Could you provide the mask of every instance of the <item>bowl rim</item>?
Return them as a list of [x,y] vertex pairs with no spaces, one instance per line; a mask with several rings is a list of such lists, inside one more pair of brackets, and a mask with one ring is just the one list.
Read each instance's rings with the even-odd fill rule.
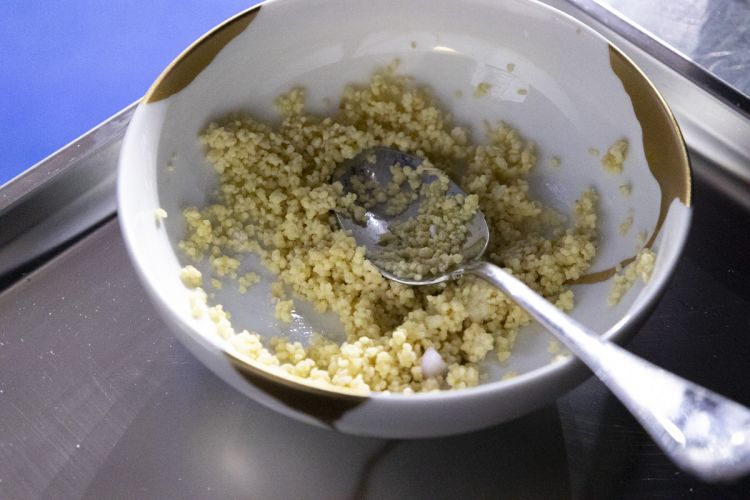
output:
[[[322,386],[305,379],[271,369],[235,352],[217,335],[205,335],[192,327],[189,323],[153,285],[140,264],[135,242],[129,230],[127,204],[124,187],[128,169],[123,167],[128,161],[128,150],[135,143],[133,128],[129,126],[123,141],[118,170],[118,209],[121,229],[128,252],[147,293],[183,330],[208,342],[226,356],[231,363],[240,363],[243,367],[271,382],[324,397],[345,397],[364,401],[373,399],[401,404],[417,401],[440,401],[479,397],[532,382],[540,384],[570,374],[584,364],[572,354],[565,360],[546,364],[508,379],[495,380],[466,388],[404,394],[386,391],[362,391],[331,385]],[[631,70],[635,71],[642,85],[652,93],[660,111],[668,122],[680,153],[680,163],[687,182],[684,204],[686,208],[684,222],[672,236],[676,241],[677,252],[656,282],[653,277],[644,291],[643,306],[632,312],[629,311],[600,337],[620,344],[636,331],[628,332],[629,327],[647,318],[650,309],[664,292],[684,249],[691,223],[692,213],[692,168],[680,127],[666,101],[650,79],[624,52],[603,35],[572,16],[538,0],[512,0],[517,3],[531,5],[572,23],[610,48]],[[171,96],[160,97],[159,90],[179,66],[218,35],[227,36],[227,30],[240,21],[250,22],[264,6],[282,1],[288,3],[297,0],[264,0],[220,22],[198,38],[173,59],[154,81],[137,107],[131,123],[138,123],[145,112],[144,106]],[[484,0],[463,0],[464,2],[489,4]],[[236,34],[223,43],[229,43]]]

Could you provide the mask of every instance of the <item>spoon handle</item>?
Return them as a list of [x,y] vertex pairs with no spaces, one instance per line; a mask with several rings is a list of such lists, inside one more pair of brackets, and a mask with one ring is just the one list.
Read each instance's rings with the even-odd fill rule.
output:
[[486,262],[478,262],[464,270],[498,287],[569,348],[620,400],[636,418],[665,453],[681,468],[706,481],[732,481],[750,472],[750,409],[660,368],[606,340],[565,314],[522,282],[497,266]]

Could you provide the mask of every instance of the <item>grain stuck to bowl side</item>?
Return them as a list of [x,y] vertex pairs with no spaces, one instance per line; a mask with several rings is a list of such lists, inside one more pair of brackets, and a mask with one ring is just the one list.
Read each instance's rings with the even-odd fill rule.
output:
[[[573,208],[572,226],[550,228],[545,206],[530,198],[526,177],[536,162],[533,144],[504,123],[488,128],[485,143],[473,145],[466,130],[453,124],[427,88],[415,86],[412,79],[397,73],[395,64],[374,74],[367,85],[345,87],[336,116],[322,117],[304,113],[304,90],[295,89],[276,100],[283,119],[277,127],[237,115],[209,126],[201,136],[208,160],[219,175],[219,193],[213,205],[185,210],[187,232],[180,246],[189,260],[208,260],[213,276],[240,280],[239,262],[249,253],[258,254],[265,266],[277,275],[279,284],[274,286],[279,314],[288,320],[290,298],[308,300],[320,311],[333,311],[340,316],[348,337],[341,345],[328,340],[323,331],[308,346],[278,338],[265,342],[261,332],[236,331],[223,307],[215,305],[208,310],[232,348],[274,370],[281,370],[326,386],[330,384],[362,390],[411,392],[474,386],[480,382],[479,363],[489,356],[501,361],[509,357],[518,329],[531,321],[525,312],[495,288],[473,277],[425,288],[408,287],[383,278],[351,236],[335,227],[330,212],[351,209],[357,195],[342,195],[342,186],[329,180],[338,164],[373,146],[385,146],[420,156],[453,177],[485,214],[492,237],[485,257],[504,267],[566,311],[573,307],[573,294],[566,284],[585,273],[596,253],[597,221],[597,194],[591,189],[585,190]],[[439,365],[435,352],[447,368],[423,373],[423,355],[429,351],[430,366]]]

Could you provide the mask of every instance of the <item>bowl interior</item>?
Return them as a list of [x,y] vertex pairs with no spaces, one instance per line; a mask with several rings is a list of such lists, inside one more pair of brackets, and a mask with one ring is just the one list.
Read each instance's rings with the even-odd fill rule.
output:
[[[400,59],[399,73],[413,75],[416,83],[429,86],[457,124],[470,128],[473,141],[482,143],[484,123],[503,120],[537,143],[538,162],[530,181],[535,197],[570,217],[573,201],[589,186],[599,192],[600,234],[598,256],[590,272],[605,271],[634,255],[641,244],[638,237],[644,233],[659,257],[649,284],[636,283],[614,308],[607,303],[612,278],[574,286],[577,306],[571,315],[595,330],[617,338],[652,303],[663,288],[683,245],[689,221],[689,181],[685,158],[677,158],[664,168],[681,170],[672,174],[674,191],[685,194],[670,199],[651,159],[646,127],[629,91],[653,92],[647,81],[631,71],[626,77],[618,67],[630,63],[598,35],[568,17],[533,2],[475,0],[440,2],[429,0],[375,2],[339,0],[321,2],[271,1],[208,35],[201,44],[217,43],[220,50],[212,58],[193,48],[170,71],[186,73],[187,85],[170,95],[156,95],[154,88],[135,116],[123,154],[120,190],[121,216],[125,233],[142,276],[169,311],[216,345],[220,345],[212,322],[191,317],[189,294],[178,278],[180,268],[188,262],[177,248],[185,230],[182,209],[211,203],[217,178],[205,158],[197,136],[212,121],[238,110],[271,122],[279,120],[272,105],[274,98],[296,86],[305,87],[309,112],[333,114],[345,84],[367,81],[373,71]],[[243,262],[243,270],[256,270],[264,279],[245,295],[228,285],[211,292],[210,303],[222,303],[232,314],[236,329],[248,328],[268,336],[286,336],[305,341],[314,330],[341,336],[342,326],[334,314],[317,314],[310,304],[295,299],[292,325],[277,322],[270,293],[271,274],[251,256]],[[489,366],[490,382],[498,382],[508,372],[529,374],[555,360],[550,335],[531,325],[519,335],[513,356],[506,362]],[[681,140],[668,112],[654,93],[651,102],[665,146],[684,156]],[[622,174],[607,173],[593,149],[603,154],[615,141],[625,138],[630,145]],[[157,225],[152,214],[161,207],[169,217]],[[480,83],[491,84],[485,96],[474,96]],[[633,224],[624,235],[619,227],[629,217]],[[630,186],[630,196],[621,194],[622,185]]]

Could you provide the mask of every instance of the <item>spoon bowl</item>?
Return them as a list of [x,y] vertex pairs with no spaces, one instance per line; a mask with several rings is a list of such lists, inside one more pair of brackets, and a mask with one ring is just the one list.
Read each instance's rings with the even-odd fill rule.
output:
[[[366,248],[368,256],[375,261],[383,251],[382,238],[387,234],[392,226],[416,217],[425,199],[423,195],[416,193],[418,197],[400,213],[393,215],[389,214],[387,202],[378,203],[368,209],[364,215],[364,220],[358,221],[352,217],[339,211],[335,212],[338,223],[343,228],[351,232],[358,244]],[[392,178],[390,167],[396,165],[415,169],[422,164],[422,158],[385,147],[376,147],[361,153],[351,160],[343,163],[334,173],[334,180],[342,183],[345,192],[354,192],[353,181],[365,179],[383,185],[388,184]],[[489,242],[490,232],[486,221],[481,211],[477,211],[467,225],[468,233],[461,250],[463,261],[440,274],[417,277],[401,275],[380,267],[381,273],[389,279],[411,286],[430,285],[456,279],[464,272],[464,267],[480,260]],[[423,184],[430,184],[438,178],[435,169],[427,168],[422,175]],[[448,186],[446,196],[465,195],[459,186],[451,181]],[[402,192],[411,190],[409,183],[402,183]]]

